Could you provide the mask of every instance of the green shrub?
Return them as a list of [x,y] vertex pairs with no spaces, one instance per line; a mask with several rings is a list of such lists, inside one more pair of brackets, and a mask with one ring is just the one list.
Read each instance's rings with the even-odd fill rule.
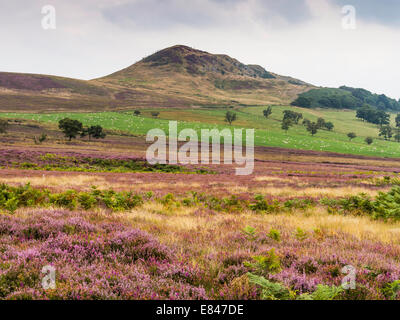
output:
[[268,235],[268,237],[278,242],[282,241],[281,240],[281,235],[279,231],[280,230],[271,229]]
[[396,300],[400,291],[400,280],[397,280],[393,282],[386,285],[382,290],[383,295],[388,299],[395,300]]
[[11,214],[15,212],[17,210],[19,202],[17,198],[11,198],[4,202],[4,208],[10,212]]
[[50,203],[58,207],[61,207],[66,208],[70,210],[74,210],[77,206],[77,192],[73,190],[67,190],[67,191],[57,194],[51,194],[50,197]]
[[19,187],[14,187],[4,184],[0,184],[0,208],[8,211],[12,213],[19,207],[45,206],[52,205],[72,210],[76,209],[79,205],[82,209],[87,210],[91,209],[97,205],[103,204],[107,207],[115,211],[128,210],[143,204],[143,200],[140,195],[129,192],[116,192],[112,190],[104,191],[99,190],[94,186],[90,192],[82,192],[78,193],[73,190],[68,190],[64,192],[51,194],[47,189],[34,189],[29,184]]
[[374,202],[367,194],[361,193],[361,194],[340,199],[334,199],[324,198],[319,201],[321,205],[327,206],[328,213],[352,214],[361,215],[365,214],[370,215],[374,212]]
[[377,219],[381,218],[385,220],[400,220],[400,186],[394,186],[391,191],[386,193],[382,192],[379,193],[373,205],[373,218]]
[[295,292],[291,291],[282,284],[272,282],[268,280],[261,276],[256,275],[251,273],[248,273],[249,282],[256,285],[260,287],[261,291],[261,299],[266,300],[293,300],[295,297]]
[[351,196],[340,201],[340,204],[345,213],[361,213],[361,214],[365,213],[369,214],[373,211],[374,207],[371,198],[367,195],[363,193],[356,196]]
[[298,241],[303,241],[307,239],[308,237],[308,233],[302,229],[301,228],[297,228],[294,235],[295,235],[296,239],[300,240]]
[[298,209],[303,210],[305,210],[315,206],[315,201],[311,199],[292,199],[284,202],[284,208],[288,210]]
[[242,232],[246,237],[248,240],[253,241],[257,239],[257,233],[256,229],[250,226],[245,226],[247,227],[243,228]]
[[169,193],[163,197],[160,201],[164,206],[169,207],[173,206],[176,202],[174,195],[170,193]]
[[119,211],[128,210],[140,205],[143,204],[143,200],[141,196],[134,194],[130,192],[116,192],[112,190],[108,190],[101,194],[101,198],[106,206],[106,207],[115,211]]
[[269,213],[274,212],[278,212],[281,208],[279,201],[274,201],[272,204],[268,203],[262,195],[256,195],[255,198],[255,202],[249,205],[249,208],[254,211],[259,212],[265,212]]
[[275,249],[274,248],[269,251],[268,251],[266,255],[262,256],[256,256],[252,257],[253,261],[254,262],[245,262],[244,264],[251,269],[256,273],[261,275],[278,273],[281,271],[281,265],[279,256],[275,253]]
[[148,193],[147,191],[145,195],[147,199],[151,199],[153,197],[154,193],[152,191],[148,191]]
[[344,291],[341,287],[324,285],[319,284],[314,292],[310,293],[305,293],[300,295],[296,295],[296,292],[291,290],[282,284],[270,281],[263,277],[250,273],[247,274],[250,283],[257,285],[261,290],[261,299],[266,300],[330,300],[334,300],[339,298]]
[[93,208],[96,203],[97,205],[97,200],[94,195],[88,193],[82,192],[78,194],[78,200],[79,204],[84,210],[88,210]]
[[228,198],[224,198],[222,202],[223,203],[223,207],[225,211],[242,211],[242,207],[241,202],[235,195],[232,195],[232,196]]
[[340,294],[344,291],[343,288],[334,286],[330,286],[319,284],[314,292],[310,294],[308,293],[303,294],[297,297],[297,300],[333,300],[339,297]]

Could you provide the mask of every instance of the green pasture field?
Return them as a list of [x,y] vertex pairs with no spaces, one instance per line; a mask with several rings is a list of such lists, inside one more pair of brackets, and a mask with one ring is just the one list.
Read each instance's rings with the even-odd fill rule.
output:
[[[205,108],[179,109],[141,109],[141,116],[136,116],[128,112],[67,113],[69,112],[44,114],[32,113],[2,113],[0,117],[27,119],[50,123],[56,123],[61,119],[67,117],[79,120],[86,125],[100,125],[105,129],[124,132],[137,135],[146,135],[149,130],[155,128],[160,128],[168,134],[168,126],[169,120],[178,120],[178,131],[189,127],[198,131],[202,129],[255,128],[255,145],[321,151],[327,151],[348,154],[387,157],[400,157],[400,143],[393,141],[386,141],[377,136],[379,131],[376,125],[363,122],[355,118],[355,111],[345,110],[319,109],[305,109],[286,106],[274,106],[272,114],[268,120],[264,118],[262,112],[265,107],[239,107],[234,110],[239,118],[230,127],[224,120],[224,116],[228,108]],[[303,117],[315,121],[318,117],[322,117],[327,121],[331,121],[335,126],[334,131],[319,130],[317,134],[313,137],[308,133],[303,125],[296,125],[290,128],[287,133],[281,129],[281,120],[285,109],[291,109],[302,113]],[[354,140],[348,141],[347,132],[354,132],[358,135]],[[367,145],[364,141],[368,135],[375,139],[372,145]],[[161,114],[156,119],[151,116],[151,111],[157,111]],[[394,114],[391,119],[394,123]]]

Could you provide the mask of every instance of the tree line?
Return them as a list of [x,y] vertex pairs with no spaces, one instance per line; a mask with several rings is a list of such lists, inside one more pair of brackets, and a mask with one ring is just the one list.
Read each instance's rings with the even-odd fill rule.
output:
[[369,123],[375,124],[379,126],[379,136],[383,137],[385,140],[389,140],[393,137],[398,142],[400,142],[400,114],[397,114],[395,120],[395,127],[392,127],[390,123],[390,114],[385,112],[381,110],[378,110],[368,105],[364,105],[356,111],[356,118]]
[[298,96],[291,104],[295,106],[306,108],[322,108],[345,109],[358,109],[365,105],[370,106],[378,110],[387,111],[400,111],[400,101],[390,98],[383,94],[374,94],[367,90],[359,88],[354,88],[343,86],[337,89],[335,88],[324,88],[312,89],[306,92],[299,94]]

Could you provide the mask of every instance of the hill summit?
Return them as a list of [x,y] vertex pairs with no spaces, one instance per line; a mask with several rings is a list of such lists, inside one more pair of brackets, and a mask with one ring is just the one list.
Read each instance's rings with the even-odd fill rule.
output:
[[211,54],[207,52],[198,50],[182,45],[178,45],[160,51],[142,60],[145,63],[149,63],[151,67],[170,65],[182,66],[183,69],[190,74],[197,75],[204,75],[208,73],[215,73],[223,75],[233,75],[267,79],[273,79],[276,77],[260,66],[256,65],[246,65],[233,58],[226,55],[216,54]]
[[124,69],[104,77],[88,81],[45,75],[39,75],[16,73],[0,73],[0,110],[18,110],[79,111],[129,109],[141,107],[180,107],[242,105],[290,104],[300,93],[310,90],[315,87],[302,81],[270,72],[258,65],[247,65],[225,54],[213,54],[182,45],[177,45],[159,51]]
[[[139,89],[148,90],[157,95],[168,95],[168,105],[175,104],[188,106],[193,105],[218,105],[237,104],[264,105],[270,103],[289,103],[299,94],[314,87],[302,81],[270,72],[258,65],[247,65],[225,54],[213,54],[182,45],[176,45],[157,52],[122,70],[97,80],[109,84],[123,84],[133,90]],[[131,94],[127,91],[124,95],[125,99]]]

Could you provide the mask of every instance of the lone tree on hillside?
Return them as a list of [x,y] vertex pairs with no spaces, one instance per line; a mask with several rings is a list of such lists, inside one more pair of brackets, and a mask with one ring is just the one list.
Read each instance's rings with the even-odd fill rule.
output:
[[308,126],[311,122],[310,120],[305,118],[302,123],[302,125],[306,126],[307,128]]
[[334,124],[331,122],[327,122],[325,123],[325,127],[328,131],[332,131],[334,127]]
[[393,134],[392,128],[388,125],[384,126],[383,125],[380,129],[379,136],[383,136],[385,140],[390,140],[392,138]]
[[0,119],[0,133],[6,133],[8,129],[9,125],[8,121],[3,119]]
[[77,120],[73,120],[68,118],[65,118],[59,121],[59,129],[64,133],[65,137],[69,138],[69,142],[79,134],[81,134],[84,132],[82,123],[81,122]]
[[272,113],[272,107],[270,106],[268,106],[268,108],[264,110],[263,109],[263,114],[265,118],[268,118]]
[[320,129],[324,128],[326,126],[326,122],[325,119],[320,117],[320,118],[317,119],[317,124],[319,128]]
[[312,137],[313,136],[317,133],[319,128],[317,123],[315,122],[309,122],[307,125],[307,131],[311,133]]
[[87,130],[87,134],[90,141],[91,137],[92,137],[96,139],[103,139],[107,136],[106,135],[103,131],[103,129],[101,126],[97,125],[95,126],[90,126]]
[[284,110],[283,113],[284,115],[283,120],[287,119],[292,121],[293,123],[298,124],[299,122],[303,117],[302,113],[295,112],[291,110]]
[[347,138],[348,137],[350,141],[357,137],[356,133],[352,132],[351,132],[347,134]]
[[233,124],[231,123],[237,120],[237,114],[233,112],[229,111],[227,111],[225,115],[225,121],[229,123],[231,125]]
[[293,124],[293,122],[292,121],[288,119],[284,119],[282,122],[282,123],[281,127],[283,131],[284,129],[286,133]]
[[139,116],[141,113],[141,111],[139,110],[135,110],[134,113],[135,116]]
[[366,139],[365,137],[365,142],[369,145],[371,145],[373,142],[373,138],[371,137],[367,137]]

